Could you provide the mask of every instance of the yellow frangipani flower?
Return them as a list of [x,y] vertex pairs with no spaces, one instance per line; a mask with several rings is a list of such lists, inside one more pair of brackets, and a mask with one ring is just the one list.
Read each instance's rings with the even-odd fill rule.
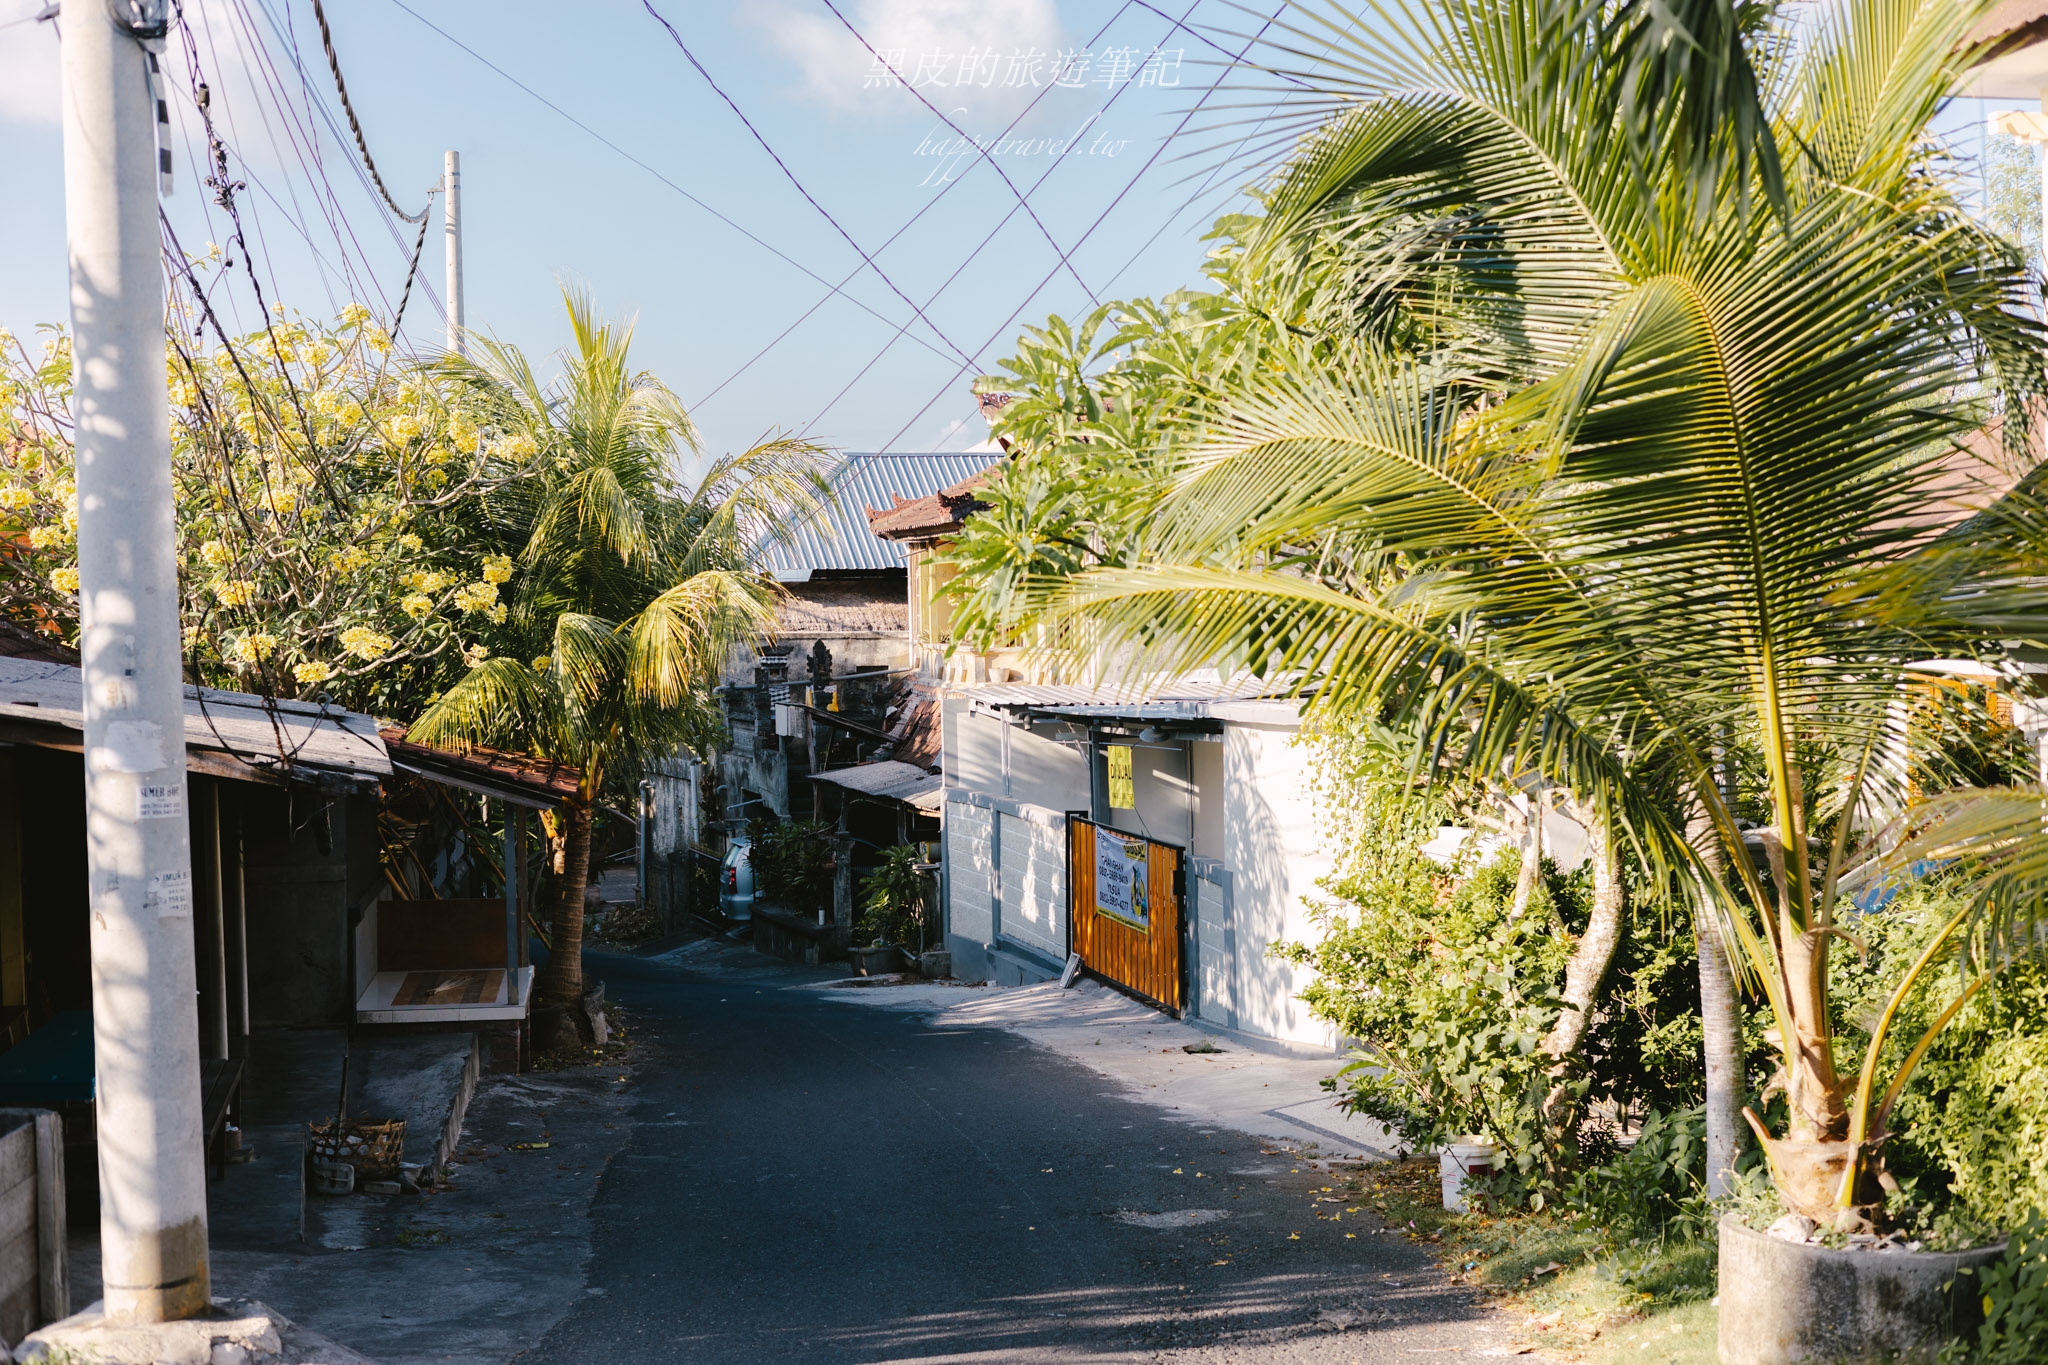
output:
[[58,590],[68,594],[76,594],[79,589],[79,573],[75,567],[65,566],[53,570],[50,575],[50,581]]
[[485,556],[480,576],[484,582],[491,584],[501,584],[509,581],[513,571],[512,557],[505,554],[490,554]]
[[209,540],[201,546],[200,555],[203,562],[214,568],[224,568],[233,562],[233,553],[225,543],[219,540]]
[[376,661],[390,652],[393,646],[391,637],[366,626],[353,626],[342,631],[339,638],[344,648],[349,652],[370,661]]
[[238,661],[251,663],[260,662],[274,652],[277,644],[277,636],[267,632],[251,632],[236,640],[230,651],[231,657]]
[[307,661],[296,665],[293,670],[293,675],[296,681],[303,685],[312,685],[327,681],[332,675],[332,671],[328,665],[319,661]]
[[406,614],[416,620],[422,619],[434,610],[433,599],[422,593],[412,593],[401,600],[400,607]]

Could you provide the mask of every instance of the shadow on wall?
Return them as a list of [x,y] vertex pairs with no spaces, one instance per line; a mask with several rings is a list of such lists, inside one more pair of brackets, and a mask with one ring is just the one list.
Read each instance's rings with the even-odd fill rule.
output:
[[1231,911],[1235,930],[1234,999],[1239,1029],[1284,1040],[1333,1047],[1331,1029],[1311,1017],[1297,995],[1312,979],[1312,972],[1267,955],[1272,943],[1307,937],[1317,932],[1303,900],[1334,865],[1321,846],[1309,769],[1316,754],[1286,729],[1233,725],[1226,728],[1224,761],[1226,773],[1225,863],[1232,871]]

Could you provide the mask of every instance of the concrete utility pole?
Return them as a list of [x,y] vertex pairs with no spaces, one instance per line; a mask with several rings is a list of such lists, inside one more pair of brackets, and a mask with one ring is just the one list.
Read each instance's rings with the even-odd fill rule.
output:
[[89,891],[105,1315],[112,1321],[152,1322],[194,1316],[210,1303],[189,835],[158,204],[156,121],[141,37],[162,35],[165,0],[85,0],[65,6],[62,37],[63,139],[75,378],[74,391]]
[[444,221],[447,309],[447,349],[456,355],[467,356],[463,299],[463,275],[461,241],[460,184],[459,152],[447,150],[444,161]]

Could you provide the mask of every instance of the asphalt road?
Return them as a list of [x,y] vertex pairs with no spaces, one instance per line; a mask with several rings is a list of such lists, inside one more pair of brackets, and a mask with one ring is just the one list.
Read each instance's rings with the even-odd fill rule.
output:
[[1328,1178],[1258,1138],[1185,1124],[1118,1095],[1103,1077],[999,1030],[936,1025],[924,1016],[846,1006],[811,988],[818,975],[756,957],[710,972],[611,958],[592,965],[631,1012],[641,1042],[627,1090],[631,1135],[597,1184],[583,1294],[520,1360],[525,1363],[998,1361],[1379,1362],[1507,1356],[1508,1332],[1442,1279],[1421,1250],[1355,1216],[1331,1223],[1316,1200]]

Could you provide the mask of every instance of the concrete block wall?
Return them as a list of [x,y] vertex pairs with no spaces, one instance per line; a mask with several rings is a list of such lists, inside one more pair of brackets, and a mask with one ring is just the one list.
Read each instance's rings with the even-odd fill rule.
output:
[[1068,918],[1065,816],[1040,806],[1021,805],[998,811],[998,863],[1001,885],[1001,935],[1058,962],[1068,953]]

